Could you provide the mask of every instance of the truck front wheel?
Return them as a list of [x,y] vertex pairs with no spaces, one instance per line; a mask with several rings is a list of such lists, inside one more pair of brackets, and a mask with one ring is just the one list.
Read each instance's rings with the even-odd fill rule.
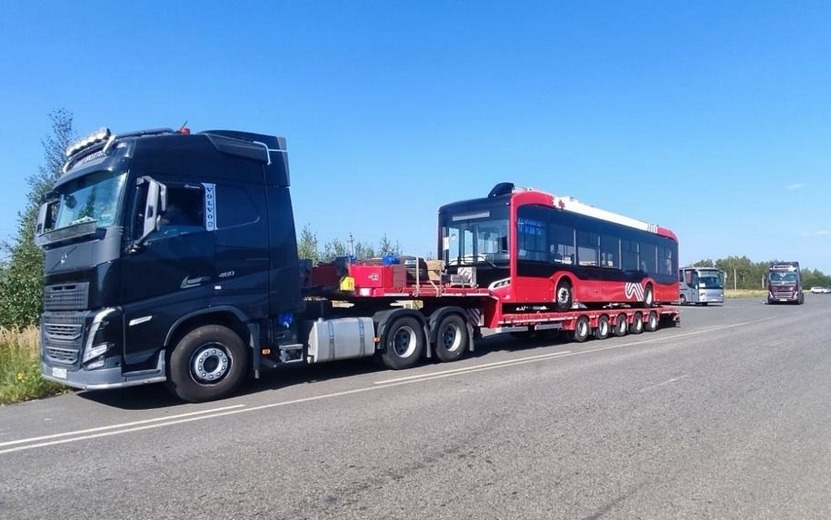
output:
[[384,349],[381,355],[381,359],[386,367],[396,370],[408,368],[415,365],[421,358],[424,352],[426,340],[422,325],[415,317],[405,316],[397,319],[388,326],[384,332],[382,342]]
[[227,327],[216,325],[207,325],[196,328],[184,336],[176,345],[170,357],[168,378],[166,384],[169,391],[181,399],[190,402],[201,402],[225,397],[236,389],[242,381],[247,369],[247,354],[244,342],[236,333]]

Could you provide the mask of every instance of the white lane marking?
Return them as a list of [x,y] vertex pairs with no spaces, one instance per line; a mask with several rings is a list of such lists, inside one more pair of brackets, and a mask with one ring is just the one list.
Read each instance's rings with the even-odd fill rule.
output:
[[502,361],[461,368],[403,377],[373,382],[376,385],[380,385],[404,381],[430,379],[451,375],[495,368],[499,368],[505,366],[555,357],[571,353],[573,351],[562,351],[558,352],[516,359]]
[[[515,363],[490,366],[480,369],[476,366],[458,374],[447,371],[432,376],[426,375],[416,379],[401,380],[381,385],[376,385],[339,392],[250,407],[242,404],[228,407],[167,417],[103,427],[77,432],[70,432],[43,437],[47,438],[70,437],[62,439],[14,447],[0,450],[0,455],[32,449],[152,429],[246,412],[250,412],[302,403],[310,402],[421,382],[426,380],[442,378],[485,370],[545,360],[552,357],[567,357],[667,340],[737,327],[778,318],[771,317],[762,319],[667,336],[652,338],[645,340],[573,352],[567,351],[550,355],[534,356],[518,359]],[[36,442],[39,437],[4,443],[0,446]],[[93,431],[101,432],[88,435],[81,434]],[[126,428],[115,431],[100,431],[103,430],[113,430],[117,428]],[[140,424],[140,426],[129,427],[124,426]],[[176,419],[176,420],[161,422],[166,419]],[[146,424],[154,421],[158,421],[153,424]],[[77,437],[70,436],[81,435]]]
[[210,413],[245,407],[244,403],[230,406],[186,413],[178,415],[168,416],[111,425],[87,429],[42,436],[16,440],[12,441],[0,442],[0,447],[10,446],[20,444],[76,435],[81,435],[94,432],[103,431],[162,421]]
[[638,391],[644,392],[663,386],[670,384],[689,377],[689,374],[684,374],[684,375],[677,377],[652,385],[642,388]]

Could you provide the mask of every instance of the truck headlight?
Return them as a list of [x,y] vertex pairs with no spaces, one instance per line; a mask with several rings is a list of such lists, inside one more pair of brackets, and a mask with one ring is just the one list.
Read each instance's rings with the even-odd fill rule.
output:
[[107,322],[105,317],[117,311],[113,308],[109,308],[103,310],[96,314],[90,327],[86,342],[82,359],[82,363],[86,363],[105,354],[115,344],[105,341],[99,337],[99,332],[103,332],[106,328]]

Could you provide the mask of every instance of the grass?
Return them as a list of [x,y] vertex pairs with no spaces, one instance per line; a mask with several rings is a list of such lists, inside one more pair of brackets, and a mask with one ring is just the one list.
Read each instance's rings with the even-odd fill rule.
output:
[[730,289],[725,289],[725,298],[727,299],[748,298],[752,297],[765,298],[767,295],[767,289],[738,289],[734,290]]
[[67,387],[41,379],[39,353],[39,330],[33,326],[22,330],[13,330],[0,328],[0,405],[45,397],[65,392]]

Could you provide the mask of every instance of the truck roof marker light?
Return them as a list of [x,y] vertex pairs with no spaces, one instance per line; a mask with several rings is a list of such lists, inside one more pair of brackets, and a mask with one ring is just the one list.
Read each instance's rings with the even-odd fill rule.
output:
[[76,153],[94,144],[107,140],[111,135],[110,130],[106,127],[102,127],[97,130],[80,138],[68,145],[65,151],[66,157],[70,157]]

